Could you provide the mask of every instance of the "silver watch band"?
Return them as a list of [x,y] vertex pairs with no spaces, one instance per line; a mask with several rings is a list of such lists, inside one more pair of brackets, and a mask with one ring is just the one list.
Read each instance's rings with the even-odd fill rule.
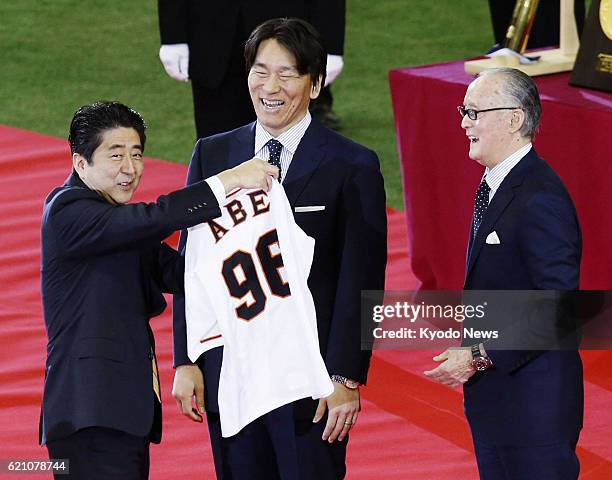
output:
[[340,375],[331,375],[330,377],[333,382],[341,384],[350,389],[355,389],[359,386],[359,382],[352,380]]

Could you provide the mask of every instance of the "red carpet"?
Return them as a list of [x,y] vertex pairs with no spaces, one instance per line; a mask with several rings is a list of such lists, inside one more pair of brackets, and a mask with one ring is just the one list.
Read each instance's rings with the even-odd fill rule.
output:
[[[65,179],[70,169],[70,157],[66,141],[0,125],[0,236],[4,250],[0,254],[0,281],[6,293],[0,305],[0,443],[2,459],[46,459],[46,449],[37,446],[38,415],[42,390],[46,342],[39,292],[39,234],[41,207],[46,194]],[[348,479],[418,479],[447,480],[476,478],[476,469],[471,449],[471,440],[463,414],[461,393],[431,382],[421,372],[431,366],[431,355],[427,352],[385,351],[375,353],[368,387],[363,389],[363,411],[351,437],[348,459]],[[164,439],[161,445],[152,447],[151,479],[175,479],[214,478],[211,455],[204,426],[190,422],[178,414],[171,393],[173,374],[171,366],[171,323],[168,311],[152,321],[156,333],[164,406]],[[586,402],[585,425],[579,445],[583,479],[612,479],[612,412],[612,352],[586,352],[583,356],[586,378],[585,386]],[[389,264],[387,274],[387,289],[412,289],[418,285],[409,268],[406,231],[403,213],[389,211]],[[146,171],[136,200],[150,200],[183,184],[186,167],[155,160],[146,160]]]

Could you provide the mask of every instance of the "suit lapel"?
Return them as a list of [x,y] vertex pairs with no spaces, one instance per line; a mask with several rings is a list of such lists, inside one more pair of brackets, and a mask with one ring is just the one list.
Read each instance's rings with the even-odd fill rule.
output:
[[232,168],[250,159],[254,156],[255,140],[255,122],[254,122],[238,130],[232,143],[231,141],[227,168]]
[[507,185],[502,189],[504,181],[497,191],[491,203],[488,208],[476,235],[475,239],[473,240],[468,260],[467,277],[486,240],[486,237],[493,227],[500,216],[508,205],[512,200],[514,196],[512,186]]
[[283,186],[289,201],[292,206],[296,205],[297,200],[321,162],[325,155],[323,147],[326,142],[326,134],[325,130],[316,119],[313,118],[310,125],[302,138],[294,155],[284,181]]
[[472,242],[473,226],[470,230],[470,241],[471,247],[469,247],[467,265],[465,278],[467,279],[484,244],[487,236],[492,230],[501,215],[514,197],[514,189],[518,187],[522,184],[524,178],[533,165],[534,160],[538,158],[533,147],[528,154],[510,171],[496,192],[485,214],[476,236]]

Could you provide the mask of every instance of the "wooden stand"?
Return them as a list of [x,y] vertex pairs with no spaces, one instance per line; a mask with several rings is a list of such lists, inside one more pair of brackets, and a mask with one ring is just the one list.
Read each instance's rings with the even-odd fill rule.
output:
[[521,65],[518,58],[510,56],[498,56],[479,60],[465,61],[465,69],[466,73],[475,75],[488,68],[503,67],[510,67],[518,69],[531,76],[544,75],[572,70],[579,47],[579,42],[574,13],[574,0],[561,0],[560,17],[560,48],[554,49],[529,51],[529,56],[540,56],[536,63]]

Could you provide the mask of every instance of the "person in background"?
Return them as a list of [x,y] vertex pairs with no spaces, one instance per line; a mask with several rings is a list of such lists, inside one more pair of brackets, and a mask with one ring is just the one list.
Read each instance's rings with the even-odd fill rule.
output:
[[175,80],[191,83],[197,139],[234,129],[256,119],[246,86],[246,72],[243,54],[244,43],[253,29],[266,20],[279,17],[295,17],[305,19],[315,26],[323,37],[328,53],[326,83],[318,101],[312,103],[313,113],[325,124],[331,128],[338,128],[340,124],[337,116],[332,109],[333,98],[329,86],[342,71],[345,24],[345,0],[267,0],[254,2],[245,0],[158,0],[158,8],[161,43],[159,57],[168,75]]

